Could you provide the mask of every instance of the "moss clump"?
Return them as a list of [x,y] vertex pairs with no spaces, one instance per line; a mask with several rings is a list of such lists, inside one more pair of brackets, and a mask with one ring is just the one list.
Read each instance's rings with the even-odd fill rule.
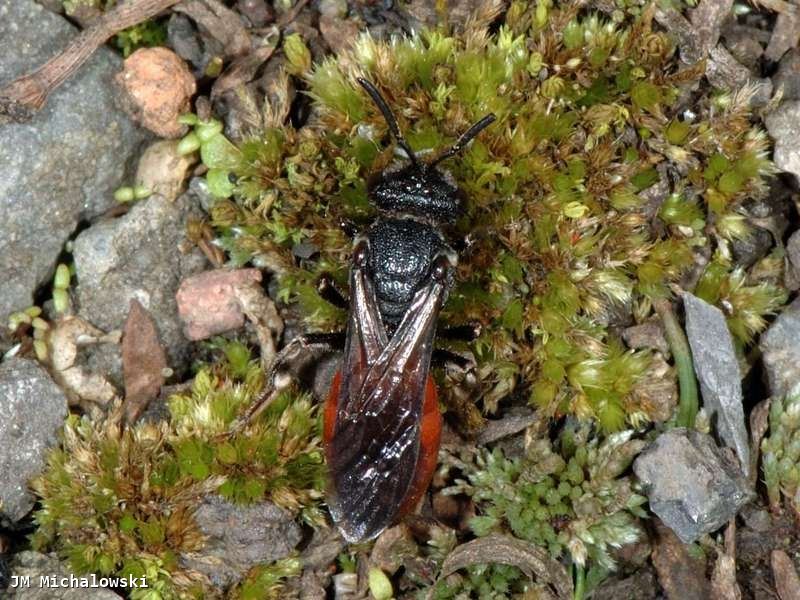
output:
[[800,515],[800,454],[800,387],[784,398],[774,398],[770,407],[769,424],[769,436],[764,438],[761,443],[763,472],[771,509],[775,512],[780,512],[784,503],[796,514]]
[[717,304],[723,308],[728,326],[737,344],[742,348],[751,342],[766,326],[766,316],[776,313],[788,300],[788,292],[775,276],[781,274],[782,258],[775,252],[763,259],[748,274],[743,268],[732,265],[730,259],[718,252],[709,264],[700,280],[696,291],[698,296],[710,303]]
[[[764,193],[764,177],[771,172],[765,134],[751,126],[745,96],[701,97],[687,113],[683,89],[701,76],[698,69],[681,70],[668,34],[653,29],[650,9],[625,27],[579,11],[577,5],[512,2],[496,35],[476,25],[455,37],[443,29],[385,43],[362,36],[351,50],[310,68],[304,75],[316,108],[311,122],[299,130],[275,121],[281,107],[271,107],[265,120],[270,126],[237,143],[239,158],[223,168],[225,177],[234,184],[212,210],[212,224],[233,262],[269,267],[279,275],[282,299],[297,301],[310,328],[342,328],[344,314],[328,307],[313,291],[314,278],[323,271],[333,272],[345,285],[350,242],[337,225],[345,218],[366,226],[373,214],[366,195],[365,177],[397,160],[382,118],[354,79],[363,74],[376,83],[396,113],[412,147],[423,156],[446,146],[471,123],[491,111],[499,117],[461,157],[444,163],[468,194],[467,212],[451,233],[456,237],[470,235],[474,243],[459,263],[458,280],[441,317],[445,325],[479,320],[484,334],[472,345],[482,379],[484,409],[493,410],[498,399],[523,385],[532,402],[548,414],[572,414],[596,420],[609,432],[652,417],[635,392],[649,366],[649,354],[625,351],[609,327],[633,312],[638,320],[649,317],[652,299],[671,295],[670,288],[693,262],[693,249],[714,242],[723,246],[748,229],[738,212],[744,200]],[[291,248],[301,240],[320,250],[312,258],[296,261]],[[743,300],[754,315],[771,310],[772,301],[758,306]],[[740,333],[749,341],[754,320],[748,317]],[[292,55],[303,56],[294,37]]]
[[287,598],[284,586],[286,580],[300,575],[302,571],[302,561],[297,558],[287,558],[276,561],[272,564],[255,567],[248,575],[229,595],[230,600],[283,600]]
[[470,526],[477,537],[496,532],[509,532],[516,537],[546,548],[554,559],[567,555],[577,567],[584,568],[589,564],[605,572],[612,571],[616,567],[608,550],[637,540],[641,531],[635,520],[647,514],[641,507],[646,501],[645,497],[637,493],[632,480],[622,475],[645,442],[631,438],[631,431],[615,433],[602,441],[597,437],[589,437],[589,428],[566,427],[554,446],[545,437],[533,441],[521,458],[506,458],[500,449],[478,451],[472,461],[455,463],[466,475],[466,479],[447,489],[447,493],[465,493],[475,501],[478,515],[470,520]]
[[201,550],[204,541],[191,515],[204,494],[218,493],[235,502],[248,503],[269,500],[317,524],[321,518],[317,506],[324,480],[323,458],[319,445],[319,419],[309,397],[287,391],[241,434],[221,437],[236,416],[250,403],[264,381],[258,362],[252,361],[243,381],[229,378],[224,367],[217,367],[217,374],[202,369],[195,378],[192,392],[171,397],[169,422],[143,423],[123,429],[116,414],[103,423],[72,415],[65,424],[63,447],[51,452],[45,472],[32,483],[43,507],[34,515],[38,525],[33,541],[37,548],[53,548],[68,559],[75,571],[148,578],[148,590],[131,591],[131,598],[206,598],[214,590],[206,577],[181,565],[180,554]]

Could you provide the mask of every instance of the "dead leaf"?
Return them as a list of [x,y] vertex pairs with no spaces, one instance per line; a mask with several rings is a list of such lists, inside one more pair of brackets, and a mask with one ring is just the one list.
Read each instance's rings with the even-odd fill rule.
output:
[[245,55],[235,60],[217,79],[212,88],[210,96],[213,101],[226,92],[237,88],[253,81],[259,68],[271,57],[277,47],[279,37],[277,28],[273,28],[273,35],[266,37],[261,45]]
[[157,330],[153,319],[137,300],[131,299],[130,310],[124,328],[122,343],[123,374],[125,389],[125,398],[124,405],[126,420],[129,424],[134,423],[150,402],[157,397],[164,382],[164,371],[167,365],[165,352],[160,343]]
[[736,581],[736,563],[734,558],[723,552],[718,555],[714,570],[712,577],[711,589],[711,600],[741,600],[742,596],[741,591]]
[[701,0],[695,9],[690,11],[689,19],[692,24],[699,42],[700,52],[698,59],[706,57],[711,49],[715,47],[720,36],[721,26],[729,16],[733,5],[733,0]]
[[[439,579],[443,579],[459,569],[476,564],[493,563],[510,565],[518,568],[532,580],[550,586],[559,599],[569,600],[573,598],[573,581],[564,567],[550,557],[545,549],[512,537],[499,534],[492,534],[457,546],[448,556],[443,563]],[[433,597],[430,591],[428,598]]]
[[400,524],[384,531],[377,539],[370,555],[370,564],[374,565],[390,576],[394,575],[407,559],[413,558],[417,553],[417,548],[408,525]]
[[786,3],[793,10],[778,15],[772,30],[772,34],[764,55],[766,59],[777,62],[786,52],[797,45],[797,41],[800,36],[800,18],[792,6]]
[[319,28],[323,38],[328,45],[335,54],[339,54],[349,49],[355,42],[360,34],[361,28],[355,21],[326,15],[321,15],[319,22]]
[[772,551],[771,556],[771,562],[776,590],[780,600],[800,600],[800,579],[790,557],[782,550],[777,549]]
[[250,36],[238,14],[217,0],[184,0],[173,9],[185,14],[195,21],[199,27],[221,43],[224,48],[225,55],[230,58],[242,56],[248,53],[251,48]]
[[725,539],[724,548],[718,554],[711,580],[711,600],[741,600],[742,594],[736,579],[736,523],[735,518],[729,522],[725,531]]
[[658,519],[654,519],[655,528],[657,533],[657,540],[652,556],[652,561],[658,575],[659,581],[668,598],[672,600],[707,600],[710,593],[710,586],[704,575],[705,571],[705,560],[689,556],[687,546],[665,525]]
[[481,446],[489,444],[522,431],[534,423],[537,419],[536,413],[526,408],[516,411],[510,412],[505,416],[498,420],[485,420],[485,426],[479,434],[475,442],[476,444]]
[[283,322],[274,303],[264,292],[260,285],[251,281],[240,283],[234,287],[234,294],[243,312],[255,329],[259,342],[261,364],[265,370],[271,366],[276,355],[277,341],[283,331]]
[[88,371],[85,367],[76,364],[81,347],[96,344],[108,343],[119,344],[120,332],[116,331],[106,334],[89,323],[75,316],[69,316],[57,321],[51,330],[48,340],[50,350],[49,354],[54,378],[65,391],[72,406],[79,405],[85,409],[89,408],[82,402],[87,401],[103,406],[117,396],[117,390],[101,375]]

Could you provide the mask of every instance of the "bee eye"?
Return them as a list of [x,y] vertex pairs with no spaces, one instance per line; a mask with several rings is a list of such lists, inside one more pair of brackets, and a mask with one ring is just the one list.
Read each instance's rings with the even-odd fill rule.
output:
[[360,240],[355,246],[353,252],[353,256],[352,260],[354,264],[360,267],[364,267],[367,264],[369,256],[369,248],[368,243],[364,240]]
[[440,282],[445,282],[447,277],[450,266],[450,261],[444,256],[438,256],[432,265],[431,274],[434,279]]

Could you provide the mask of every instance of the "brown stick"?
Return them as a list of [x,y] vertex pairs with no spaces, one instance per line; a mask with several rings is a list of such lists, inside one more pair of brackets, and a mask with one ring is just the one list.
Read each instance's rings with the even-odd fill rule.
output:
[[17,122],[29,120],[43,107],[50,93],[62,83],[92,55],[97,48],[118,32],[142,22],[177,3],[181,0],[127,0],[102,15],[97,22],[74,38],[62,52],[31,73],[21,77],[0,88],[0,117],[6,116]]

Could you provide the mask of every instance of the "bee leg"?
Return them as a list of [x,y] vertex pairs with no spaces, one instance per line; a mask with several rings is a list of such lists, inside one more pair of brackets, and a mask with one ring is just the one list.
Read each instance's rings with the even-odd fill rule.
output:
[[337,308],[347,310],[349,307],[349,302],[342,292],[340,291],[331,274],[327,273],[322,273],[317,281],[317,291],[321,298]]
[[291,364],[303,360],[309,354],[335,350],[344,348],[346,335],[343,331],[332,333],[312,333],[298,336],[293,339],[277,354],[267,375],[267,382],[259,395],[250,405],[232,424],[229,433],[235,433],[241,430],[275,400],[283,390],[287,388],[295,377],[287,367]]
[[474,366],[474,361],[470,358],[461,355],[441,348],[435,348],[432,353],[431,358],[431,366],[442,367],[453,366],[463,371],[470,371]]
[[354,221],[345,218],[341,218],[338,222],[339,227],[349,238],[353,239],[359,234],[360,230]]
[[472,323],[445,328],[438,332],[437,331],[437,336],[442,339],[455,340],[467,342],[471,342],[477,339],[480,335],[482,331],[482,325],[477,322],[470,322]]

